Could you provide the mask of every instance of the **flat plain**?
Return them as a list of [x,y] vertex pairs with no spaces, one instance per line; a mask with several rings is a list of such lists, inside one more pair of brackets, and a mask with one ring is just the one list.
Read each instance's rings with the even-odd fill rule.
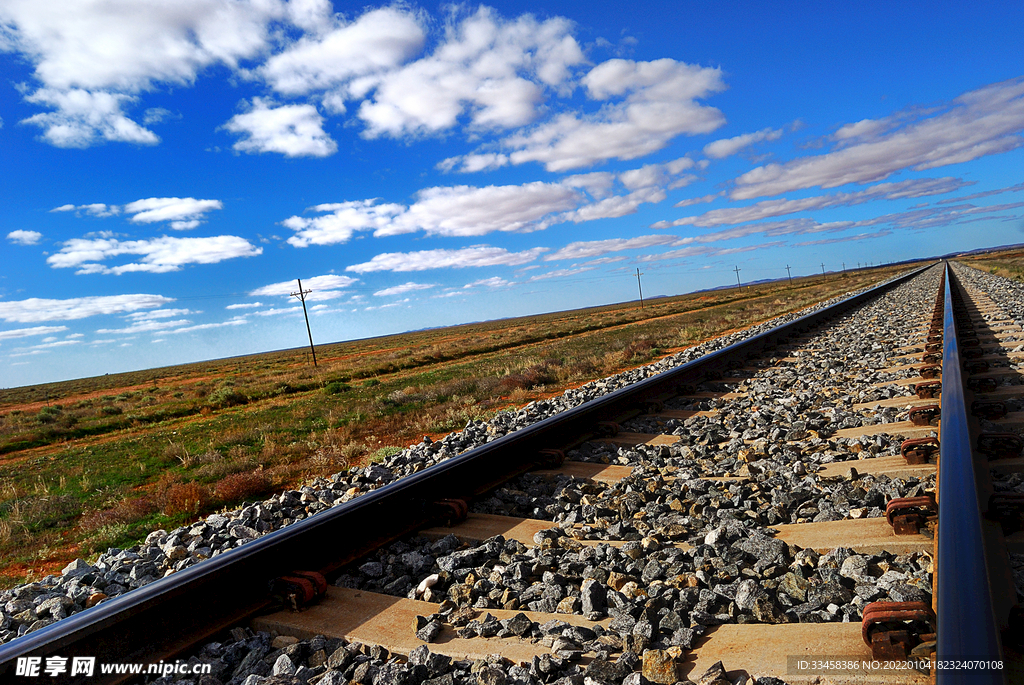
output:
[[308,347],[39,385],[0,390],[0,586],[9,586],[56,572],[71,559],[137,543],[151,530],[174,527],[211,512],[240,505],[313,478],[381,458],[427,436],[438,437],[496,414],[685,349],[698,343],[875,283],[910,267],[901,265],[731,288],[635,302],[450,327],[317,346],[318,366],[313,368]]

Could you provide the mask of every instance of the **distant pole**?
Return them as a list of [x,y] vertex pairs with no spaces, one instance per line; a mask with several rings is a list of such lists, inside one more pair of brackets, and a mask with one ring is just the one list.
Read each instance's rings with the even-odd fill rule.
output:
[[641,309],[645,308],[644,307],[641,282],[640,278],[642,274],[637,267],[638,290],[639,290]]
[[791,268],[788,264],[785,268],[786,268],[789,279],[789,282],[791,285],[792,281],[791,272]]
[[739,274],[741,270],[740,270],[737,265],[734,269],[735,273],[736,271],[737,279],[737,284],[738,288],[742,288]]
[[821,263],[821,267],[823,276],[825,275],[825,270],[824,265],[825,264]]
[[843,269],[842,269],[845,274],[846,271],[845,262],[843,262],[842,265]]
[[314,367],[317,368],[317,362],[308,319],[308,314],[305,303],[305,295],[313,291],[310,290],[302,290],[301,279],[297,279],[299,291],[292,293],[289,295],[298,297],[302,303],[307,330]]

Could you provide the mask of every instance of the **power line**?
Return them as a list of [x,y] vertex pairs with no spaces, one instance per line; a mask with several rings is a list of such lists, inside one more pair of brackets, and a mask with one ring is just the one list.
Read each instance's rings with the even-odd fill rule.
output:
[[303,310],[308,334],[313,363],[315,368],[317,367],[317,362],[308,317],[308,315],[305,303],[305,295],[313,291],[311,290],[302,290],[301,279],[297,279],[299,290],[289,294],[292,296],[298,297],[302,303]]

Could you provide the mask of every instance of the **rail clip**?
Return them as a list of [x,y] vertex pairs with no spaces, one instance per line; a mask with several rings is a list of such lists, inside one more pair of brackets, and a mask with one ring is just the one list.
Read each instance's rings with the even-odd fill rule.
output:
[[558,449],[542,449],[537,452],[535,463],[539,469],[556,469],[562,466],[565,461],[565,451]]
[[925,602],[873,602],[863,608],[862,635],[865,642],[872,650],[872,657],[877,660],[905,660],[912,649],[919,644],[935,639],[936,619],[933,610]]
[[1014,458],[1020,456],[1024,443],[1018,434],[1010,432],[990,432],[978,434],[977,445],[978,451],[987,455],[989,459]]
[[931,379],[938,378],[941,374],[941,365],[933,364],[931,365],[927,365],[919,368],[919,373],[922,378]]
[[929,405],[925,406],[912,408],[909,412],[909,418],[912,424],[916,426],[924,426],[935,425],[940,416],[940,409],[939,405]]
[[999,521],[1005,536],[1024,529],[1024,494],[1009,492],[998,492],[991,495],[988,502],[988,518]]
[[887,503],[886,510],[886,519],[893,528],[896,535],[909,535],[918,533],[929,516],[937,514],[938,509],[934,496],[930,495],[902,498],[894,498]]
[[971,405],[971,415],[988,420],[995,420],[1005,417],[1008,412],[1006,404],[1002,401],[984,400],[974,400]]
[[908,465],[919,465],[929,463],[931,457],[937,453],[940,447],[938,439],[934,437],[924,437],[926,438],[911,439],[905,440],[901,445],[901,454],[905,459]]
[[941,381],[926,381],[915,385],[915,392],[918,397],[922,399],[931,399],[937,397],[941,391]]
[[985,377],[987,378],[968,378],[966,381],[968,389],[969,389],[977,393],[987,393],[994,392],[997,387],[997,382],[995,378]]
[[432,518],[436,521],[443,521],[445,525],[449,527],[466,519],[468,515],[469,502],[465,499],[459,498],[447,498],[433,502],[432,507],[434,511],[434,515]]
[[272,584],[272,594],[296,611],[313,602],[326,593],[327,583],[323,575],[317,572],[309,571],[293,571],[289,574],[282,576],[274,580]]

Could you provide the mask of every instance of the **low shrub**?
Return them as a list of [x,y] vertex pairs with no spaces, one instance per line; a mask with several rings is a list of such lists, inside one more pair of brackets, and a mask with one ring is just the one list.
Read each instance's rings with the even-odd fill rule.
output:
[[211,495],[208,489],[196,482],[175,483],[167,489],[164,498],[163,512],[171,516],[179,514],[197,515],[209,506],[211,499]]
[[351,390],[351,386],[341,381],[331,381],[325,385],[324,392],[331,395],[346,392]]
[[254,498],[266,493],[272,487],[269,479],[260,471],[242,472],[229,475],[220,480],[215,486],[216,496],[225,502],[234,502]]
[[105,527],[131,524],[157,511],[157,505],[148,497],[137,497],[124,500],[113,507],[109,509],[92,512],[84,516],[80,523],[81,527],[86,530],[99,530]]
[[207,399],[209,404],[220,408],[248,404],[248,397],[242,393],[228,385],[223,385],[208,395]]

